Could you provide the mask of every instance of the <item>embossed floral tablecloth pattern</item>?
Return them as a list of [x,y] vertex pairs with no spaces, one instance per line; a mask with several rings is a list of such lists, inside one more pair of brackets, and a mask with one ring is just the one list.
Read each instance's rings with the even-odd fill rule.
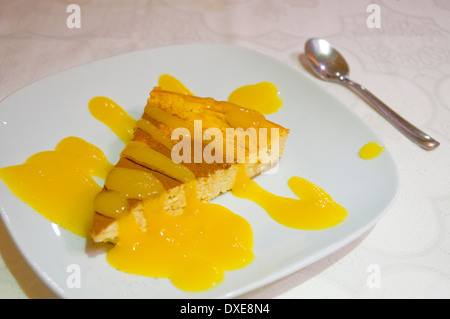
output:
[[[371,231],[338,252],[290,276],[242,297],[251,298],[450,298],[450,8],[448,0],[382,0],[378,1],[348,0],[135,0],[126,1],[114,0],[2,0],[0,4],[0,100],[26,85],[59,71],[99,59],[136,50],[184,43],[231,43],[258,50],[304,72],[298,58],[307,39],[311,37],[325,37],[339,48],[351,65],[352,79],[364,84],[389,105],[442,143],[438,150],[426,152],[409,142],[366,104],[345,88],[314,79],[360,116],[380,137],[392,154],[398,167],[400,182],[398,198],[385,216]],[[28,267],[9,236],[4,225],[0,222],[0,298],[50,298],[54,296]],[[72,2],[80,7],[80,28],[69,28],[67,8]],[[372,20],[367,9],[374,2],[380,10],[379,20]],[[379,281],[376,285],[370,280],[374,270],[378,271]],[[369,28],[371,21],[380,23],[379,28]]]

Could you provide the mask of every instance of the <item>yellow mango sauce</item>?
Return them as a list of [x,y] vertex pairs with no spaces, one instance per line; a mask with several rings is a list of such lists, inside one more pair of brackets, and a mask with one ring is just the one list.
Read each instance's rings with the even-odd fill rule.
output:
[[319,187],[308,181],[299,177],[292,177],[287,184],[299,199],[277,196],[265,190],[254,181],[247,177],[244,166],[240,165],[232,190],[232,194],[238,197],[248,199],[253,201],[259,205],[277,222],[285,226],[296,229],[307,230],[320,230],[336,226],[346,219],[347,213],[346,209],[337,203],[323,190]]
[[279,92],[277,87],[273,83],[267,82],[256,83],[258,84],[247,85],[239,88],[232,92],[228,99],[228,101],[237,105],[245,107],[249,109],[255,110],[263,114],[272,114],[278,111],[282,106],[283,100],[278,96]]
[[136,120],[129,116],[123,108],[114,101],[106,97],[93,97],[89,102],[89,108],[91,115],[108,126],[124,143],[126,143],[131,140],[136,124]]
[[157,198],[143,202],[143,213],[147,224],[144,231],[131,213],[118,220],[118,225],[120,240],[107,254],[107,259],[110,264],[121,271],[152,277],[169,278],[176,287],[186,291],[199,291],[212,288],[224,279],[224,271],[241,268],[253,260],[253,236],[251,226],[246,220],[223,207],[215,204],[199,202],[195,195],[195,181],[186,184],[185,190],[187,194],[187,205],[183,213],[175,216],[170,215],[163,209],[161,200]]
[[93,178],[94,176],[104,179],[113,165],[109,163],[101,150],[81,139],[76,137],[69,137],[62,140],[53,151],[46,151],[38,153],[28,158],[24,164],[7,167],[0,169],[0,177],[9,187],[14,194],[52,222],[82,237],[88,237],[91,229],[94,210],[94,199],[102,188]]
[[[154,196],[163,191],[156,180],[143,173],[128,173],[124,170],[118,170],[108,180],[107,173],[115,168],[109,163],[100,149],[78,138],[70,137],[61,141],[54,151],[43,152],[30,157],[24,164],[0,169],[0,176],[13,193],[51,221],[80,236],[88,237],[94,211],[99,211],[117,219],[119,238],[115,246],[107,252],[107,260],[114,267],[124,272],[146,276],[168,278],[180,289],[188,291],[199,291],[213,287],[223,280],[225,271],[241,268],[253,261],[253,235],[251,227],[246,220],[223,207],[215,204],[198,202],[195,195],[196,181],[190,181],[189,172],[168,166],[174,176],[188,181],[185,185],[187,206],[183,214],[172,216],[163,209],[160,197]],[[267,192],[247,177],[244,169],[240,169],[232,192],[235,196],[249,199],[261,205],[275,221],[292,228],[315,230],[331,227],[345,220],[346,211],[318,187],[298,177],[289,180],[289,186],[300,199],[283,198]],[[89,109],[93,116],[106,125],[124,142],[130,142],[136,123],[118,104],[106,97],[94,97],[89,104]],[[276,112],[282,105],[274,84],[264,83],[239,89],[230,96],[236,104],[257,110],[266,114]],[[161,89],[186,94],[192,94],[180,81],[168,75],[162,75],[159,80]],[[140,202],[143,207],[141,216],[145,221],[144,226],[137,221],[135,212],[130,213],[126,201],[131,198],[147,200]],[[142,152],[152,156],[149,151],[139,145],[127,150],[135,154]],[[104,179],[110,189],[105,190],[94,181],[94,176]],[[263,103],[250,105],[251,101],[260,97],[270,102],[268,106]],[[140,126],[151,132],[155,131],[142,121]],[[130,188],[122,186],[120,180],[134,186]],[[151,181],[151,185],[145,185],[146,181]]]
[[182,94],[193,95],[193,94],[184,84],[174,77],[168,74],[164,74],[159,77],[158,84],[158,86],[162,89],[166,91],[178,93]]
[[371,160],[376,158],[380,155],[385,151],[385,148],[377,143],[373,142],[371,142],[362,147],[362,148],[359,153],[359,155],[362,159],[367,160]]

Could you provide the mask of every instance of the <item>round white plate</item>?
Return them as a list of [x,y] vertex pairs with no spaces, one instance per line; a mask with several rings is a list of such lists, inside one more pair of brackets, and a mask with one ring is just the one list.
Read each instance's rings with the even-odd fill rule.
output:
[[[370,229],[386,211],[397,193],[397,174],[392,158],[387,151],[372,161],[359,159],[358,152],[366,143],[374,141],[382,143],[368,127],[346,107],[314,83],[311,77],[262,54],[240,47],[225,45],[186,45],[139,51],[95,62],[59,73],[32,84],[11,95],[0,103],[0,167],[21,164],[30,156],[41,151],[54,149],[58,142],[67,136],[78,136],[102,149],[112,163],[116,163],[123,144],[108,128],[90,115],[87,102],[94,96],[106,96],[114,100],[135,118],[140,118],[149,93],[162,73],[172,74],[197,95],[225,101],[231,92],[241,86],[266,81],[275,83],[285,104],[278,113],[268,116],[272,121],[292,129],[277,173],[261,175],[255,180],[266,189],[281,196],[294,196],[286,184],[291,176],[303,177],[320,186],[349,211],[347,220],[335,228],[314,232],[290,229],[276,223],[258,205],[227,193],[214,201],[229,208],[249,221],[254,231],[254,261],[248,266],[239,270],[226,272],[224,281],[213,289],[197,293],[188,293],[175,288],[169,280],[150,278],[127,274],[116,270],[108,264],[103,251],[93,251],[88,242],[48,221],[12,194],[4,183],[0,181],[0,208],[2,217],[14,241],[34,270],[59,296],[66,298],[228,298],[235,297],[292,273],[334,252]],[[80,274],[79,286],[71,285],[70,276],[77,269]]]

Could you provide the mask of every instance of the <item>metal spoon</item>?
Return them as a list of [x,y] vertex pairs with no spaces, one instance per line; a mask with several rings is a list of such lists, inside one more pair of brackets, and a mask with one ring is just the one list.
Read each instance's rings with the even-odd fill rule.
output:
[[408,138],[426,150],[433,150],[441,144],[427,134],[417,128],[396,113],[376,97],[364,87],[359,84],[354,82],[349,79],[349,68],[347,62],[339,52],[332,47],[330,43],[322,39],[309,39],[305,45],[305,53],[309,64],[315,73],[325,80],[341,84],[346,86],[366,101],[388,121]]

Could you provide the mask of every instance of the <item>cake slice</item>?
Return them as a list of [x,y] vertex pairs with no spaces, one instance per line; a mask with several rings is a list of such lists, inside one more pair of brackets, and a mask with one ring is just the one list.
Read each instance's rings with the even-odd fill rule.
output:
[[239,165],[244,165],[248,176],[253,178],[276,165],[282,154],[289,130],[267,120],[259,112],[241,107],[228,102],[222,102],[211,99],[164,91],[157,87],[152,90],[143,114],[137,125],[131,141],[125,145],[118,162],[108,175],[102,192],[97,196],[95,204],[96,210],[91,235],[94,242],[116,242],[118,233],[116,219],[126,214],[135,214],[138,220],[143,201],[151,200],[158,196],[163,201],[165,210],[170,214],[182,214],[186,203],[184,186],[191,182],[196,183],[197,200],[208,202],[219,195],[230,190],[234,184]]

